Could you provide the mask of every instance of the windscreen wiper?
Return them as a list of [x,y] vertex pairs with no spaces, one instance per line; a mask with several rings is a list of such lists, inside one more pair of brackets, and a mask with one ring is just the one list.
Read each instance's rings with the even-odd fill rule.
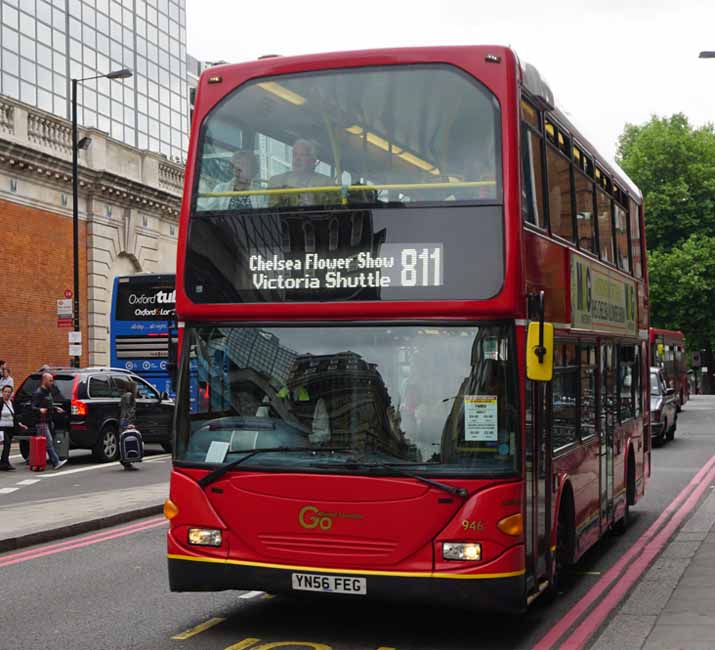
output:
[[[400,463],[373,463],[350,461],[346,461],[348,462],[339,464],[339,467],[349,468],[381,468],[391,470],[397,473],[417,480],[421,482],[459,497],[465,500],[469,495],[468,491],[462,487],[454,487],[409,471],[402,468]],[[425,463],[416,463],[414,464],[425,465]],[[325,464],[320,464],[320,467],[325,467]]]
[[321,453],[332,452],[345,452],[352,451],[348,448],[334,448],[328,447],[324,448],[304,447],[273,447],[269,448],[258,448],[247,451],[246,455],[221,467],[216,469],[197,481],[201,487],[206,487],[240,464],[258,454],[272,452],[310,452]]

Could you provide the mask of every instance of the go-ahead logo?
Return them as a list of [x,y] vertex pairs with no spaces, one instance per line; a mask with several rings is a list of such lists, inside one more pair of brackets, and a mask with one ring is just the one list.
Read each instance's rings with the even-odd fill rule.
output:
[[298,520],[301,527],[308,529],[312,529],[319,528],[326,531],[332,528],[334,519],[363,519],[363,515],[359,514],[336,512],[323,512],[315,506],[311,505],[306,505],[298,512]]

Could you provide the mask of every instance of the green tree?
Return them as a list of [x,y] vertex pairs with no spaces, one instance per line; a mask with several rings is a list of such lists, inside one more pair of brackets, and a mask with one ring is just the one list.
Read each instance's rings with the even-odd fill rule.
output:
[[684,243],[669,250],[653,251],[648,256],[650,288],[651,322],[653,326],[683,331],[686,335],[689,349],[709,348],[715,325],[715,236],[691,235]]
[[643,193],[646,218],[646,238],[649,251],[668,250],[689,238],[693,233],[715,237],[715,132],[710,124],[697,129],[693,128],[684,114],[676,114],[668,118],[652,117],[650,121],[640,126],[628,124],[619,139],[616,159]]

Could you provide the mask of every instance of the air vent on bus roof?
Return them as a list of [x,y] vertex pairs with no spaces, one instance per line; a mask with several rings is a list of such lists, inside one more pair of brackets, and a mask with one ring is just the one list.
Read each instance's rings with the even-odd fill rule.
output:
[[524,86],[532,95],[543,103],[545,108],[550,110],[555,107],[554,97],[550,88],[537,69],[531,64],[525,63],[522,68],[522,77]]

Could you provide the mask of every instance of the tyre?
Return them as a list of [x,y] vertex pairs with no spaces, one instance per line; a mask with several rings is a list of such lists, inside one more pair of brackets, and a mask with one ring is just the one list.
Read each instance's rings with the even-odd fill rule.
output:
[[164,442],[166,443],[161,443],[162,449],[167,453],[171,453],[173,449],[173,446],[171,442]]
[[97,443],[93,449],[93,454],[96,459],[101,462],[109,462],[117,460],[119,456],[119,436],[116,426],[112,425],[105,425],[101,431]]
[[630,504],[635,501],[635,461],[633,455],[629,453],[628,464],[628,473],[626,489],[626,501],[625,510],[622,518],[614,523],[613,529],[616,534],[621,535],[625,533],[630,523]]
[[551,583],[544,595],[544,600],[548,603],[553,602],[563,589],[566,570],[573,563],[574,529],[573,505],[569,494],[563,496],[560,504],[556,536],[556,547],[553,560],[554,568]]

